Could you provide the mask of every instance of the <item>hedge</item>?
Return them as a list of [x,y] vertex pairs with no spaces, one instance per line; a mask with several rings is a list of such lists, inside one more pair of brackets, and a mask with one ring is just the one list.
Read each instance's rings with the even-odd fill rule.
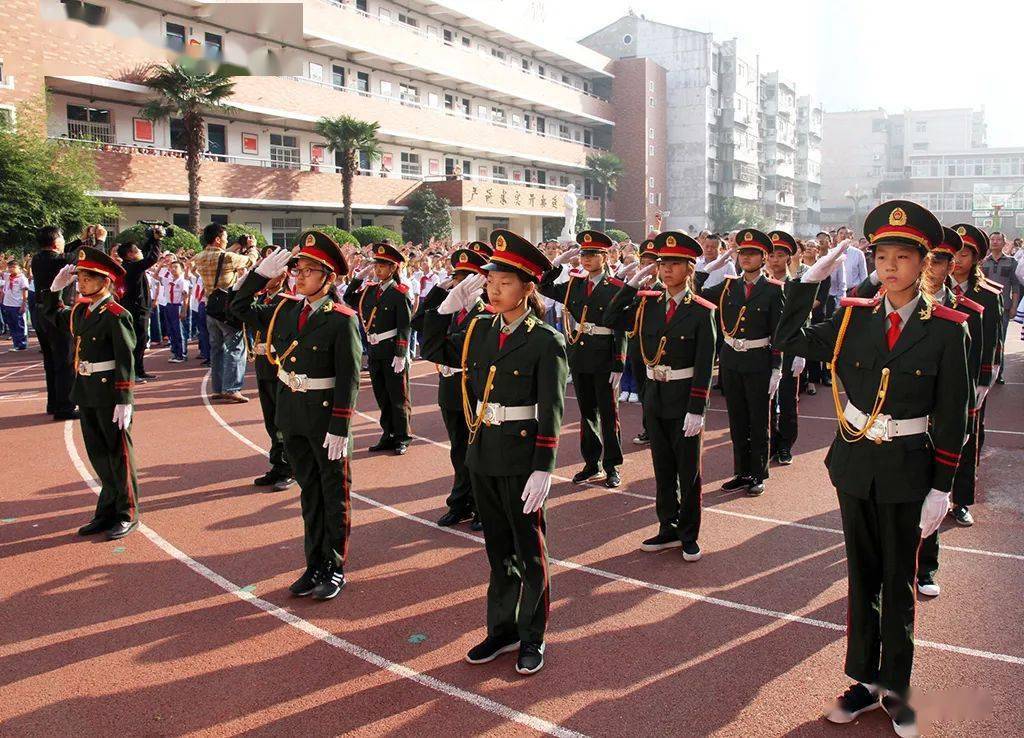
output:
[[[161,246],[162,250],[176,253],[180,248],[192,253],[197,253],[202,248],[198,238],[185,228],[173,227],[173,234],[162,239]],[[138,224],[127,229],[121,231],[114,237],[108,240],[112,243],[134,242],[141,248],[145,245],[147,225]]]

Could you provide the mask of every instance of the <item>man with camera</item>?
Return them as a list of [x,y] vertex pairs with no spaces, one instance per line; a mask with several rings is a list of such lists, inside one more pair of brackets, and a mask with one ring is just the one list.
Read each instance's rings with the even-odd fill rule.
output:
[[206,314],[210,348],[212,398],[241,403],[249,401],[241,392],[246,366],[246,354],[244,332],[240,321],[229,312],[230,291],[240,272],[253,267],[259,258],[254,237],[246,235],[240,236],[230,250],[227,249],[227,230],[223,224],[211,223],[203,229],[202,240],[205,249],[194,257],[193,264],[203,283],[207,295]]
[[146,223],[149,227],[146,232],[146,241],[141,250],[135,242],[119,243],[115,250],[125,271],[124,284],[124,292],[119,302],[131,315],[136,338],[134,350],[134,367],[136,384],[141,384],[156,377],[144,370],[144,354],[148,342],[149,330],[150,306],[149,287],[146,272],[159,261],[161,240],[173,232],[166,224],[156,224]]

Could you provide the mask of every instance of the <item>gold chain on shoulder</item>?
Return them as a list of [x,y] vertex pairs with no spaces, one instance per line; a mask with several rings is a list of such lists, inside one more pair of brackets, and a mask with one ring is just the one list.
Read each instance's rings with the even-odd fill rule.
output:
[[470,402],[468,392],[468,358],[471,339],[479,318],[477,315],[472,321],[468,327],[462,350],[461,361],[461,379],[462,401],[464,415],[469,432],[468,444],[473,443],[485,416],[490,393],[493,385],[493,381],[496,371],[496,366],[492,364],[489,369],[485,385],[479,413],[475,414]]
[[724,302],[732,283],[728,279],[726,285],[723,289],[719,299],[719,318],[720,326],[724,335],[733,338],[738,331],[746,310],[746,305],[742,305],[736,321],[731,331],[727,329],[724,320]]
[[[646,366],[652,367],[658,365],[662,359],[667,341],[667,336],[661,336],[654,358],[648,358],[644,346],[644,339],[641,331],[639,342],[641,357]],[[637,312],[637,329],[640,330],[642,326],[647,302],[647,298],[643,297]]]
[[375,305],[369,317],[366,321],[363,321],[363,306],[365,298],[369,291],[369,285],[363,289],[359,302],[357,313],[365,333],[370,333],[375,317],[377,311],[378,305]]
[[852,315],[852,308],[846,307],[837,337],[832,359],[829,366],[832,380],[832,396],[839,426],[839,433],[844,440],[850,443],[856,442],[864,438],[879,415],[885,402],[890,376],[890,371],[888,367],[883,367],[881,371],[881,377],[874,404],[863,428],[858,430],[847,420],[844,414],[840,397],[839,382],[836,369],[837,362]]
[[588,310],[588,306],[584,305],[580,320],[575,331],[571,331],[568,327],[568,318],[572,317],[569,308],[569,297],[572,285],[576,277],[570,277],[563,302],[564,307],[563,324],[563,333],[567,341],[571,345],[575,345],[579,340],[583,333],[583,325],[586,321]]

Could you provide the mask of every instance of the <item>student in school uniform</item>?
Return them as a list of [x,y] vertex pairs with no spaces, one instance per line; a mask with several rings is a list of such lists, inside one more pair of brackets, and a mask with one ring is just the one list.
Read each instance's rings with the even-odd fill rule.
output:
[[183,307],[188,286],[184,277],[183,265],[175,256],[170,263],[163,281],[163,296],[164,302],[160,309],[169,340],[171,356],[170,363],[182,363],[187,359],[185,337],[182,321]]

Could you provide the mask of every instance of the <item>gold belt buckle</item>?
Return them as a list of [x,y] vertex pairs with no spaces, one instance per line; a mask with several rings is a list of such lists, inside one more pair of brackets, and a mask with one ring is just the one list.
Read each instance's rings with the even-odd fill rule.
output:
[[589,322],[584,322],[581,327],[582,327],[582,332],[586,335],[591,335],[594,328],[594,324]]
[[656,366],[653,370],[653,380],[660,382],[664,382],[668,381],[668,369],[663,366]]
[[484,407],[483,423],[488,426],[497,423],[497,411],[495,405],[492,403],[487,403]]
[[375,334],[368,334],[367,337],[368,342],[371,345],[376,345],[379,341]]
[[746,351],[746,339],[741,338],[739,339],[734,339],[734,344],[733,346],[734,350],[741,352]]
[[83,361],[79,363],[78,370],[78,374],[82,376],[91,376],[92,374],[91,366],[90,362],[85,362]]
[[287,386],[294,392],[306,392],[305,381],[305,377],[299,375],[292,371],[287,372]]
[[888,416],[877,416],[865,435],[867,438],[874,441],[877,445],[891,440],[889,436],[889,420]]

